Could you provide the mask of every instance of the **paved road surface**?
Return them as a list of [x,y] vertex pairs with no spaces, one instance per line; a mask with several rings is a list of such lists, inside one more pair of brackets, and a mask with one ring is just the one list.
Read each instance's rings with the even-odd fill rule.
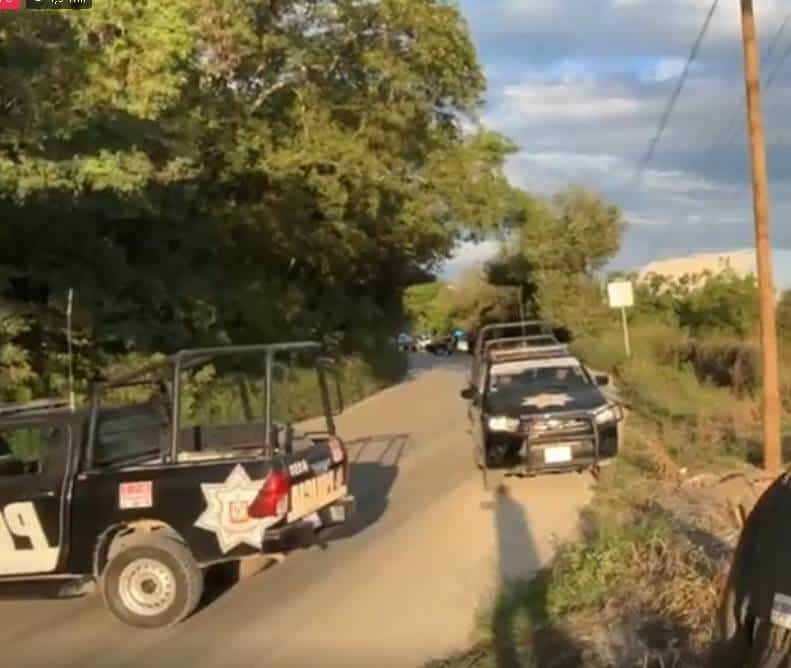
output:
[[134,668],[149,666],[284,668],[319,666],[323,668],[415,668],[428,659],[465,646],[473,629],[475,610],[501,578],[532,573],[550,554],[556,536],[562,538],[574,533],[580,508],[589,500],[591,478],[586,474],[556,475],[529,480],[507,479],[508,495],[496,497],[483,489],[480,474],[473,468],[464,404],[458,396],[466,373],[465,356],[448,361],[419,356],[411,380],[352,407],[338,422],[354,460],[353,489],[360,507],[353,527],[323,550],[317,548],[292,554],[287,559],[224,590],[214,588],[212,600],[183,624],[167,630],[139,631],[114,621],[97,597],[70,600],[0,601],[0,643],[3,667],[93,667]]

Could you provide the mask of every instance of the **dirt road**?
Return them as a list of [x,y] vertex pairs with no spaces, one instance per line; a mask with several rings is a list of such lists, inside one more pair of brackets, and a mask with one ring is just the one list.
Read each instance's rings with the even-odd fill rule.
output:
[[291,668],[317,666],[324,668],[414,668],[431,658],[465,646],[473,629],[475,610],[501,578],[529,574],[551,554],[555,537],[564,538],[575,530],[579,509],[590,499],[590,475],[574,474],[508,481],[505,496],[484,491],[479,473],[473,467],[464,405],[459,395],[466,371],[464,356],[447,362],[421,356],[409,381],[354,406],[338,420],[341,433],[348,441],[353,464],[353,490],[360,506],[354,524],[323,551],[317,548],[292,554],[285,560],[229,588],[211,587],[207,603],[183,624],[168,630],[140,631],[119,624],[105,611],[99,598],[39,601],[0,601],[0,643],[4,667],[109,667],[118,668],[149,666]]

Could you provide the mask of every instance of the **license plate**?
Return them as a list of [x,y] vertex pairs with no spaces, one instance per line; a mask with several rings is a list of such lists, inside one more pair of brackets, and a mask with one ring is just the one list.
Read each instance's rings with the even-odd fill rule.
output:
[[544,459],[545,463],[550,464],[568,462],[572,460],[572,451],[570,446],[557,446],[555,447],[549,447],[544,449]]
[[345,521],[345,508],[339,504],[335,506],[331,506],[329,510],[330,516],[331,521],[339,523]]

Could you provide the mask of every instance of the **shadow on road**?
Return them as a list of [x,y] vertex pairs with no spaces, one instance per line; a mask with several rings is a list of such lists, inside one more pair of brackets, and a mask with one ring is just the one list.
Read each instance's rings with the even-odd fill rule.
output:
[[351,462],[350,471],[350,492],[354,495],[357,505],[356,514],[350,522],[332,533],[330,540],[338,540],[357,535],[378,521],[384,514],[388,506],[390,492],[399,472],[399,463],[410,443],[410,434],[399,433],[370,436],[346,442]]
[[539,563],[536,547],[522,506],[513,498],[505,484],[496,489],[493,505],[497,545],[499,590],[490,620],[497,668],[519,668],[532,659],[534,665],[544,668],[571,668],[583,665],[581,651],[571,638],[552,624],[547,607],[547,582],[545,574],[540,573],[530,584],[523,580],[527,565]]
[[204,591],[198,609],[192,614],[197,614],[205,608],[211,605],[229,591],[240,581],[241,577],[240,572],[241,566],[240,562],[233,561],[214,565],[206,569],[204,576]]

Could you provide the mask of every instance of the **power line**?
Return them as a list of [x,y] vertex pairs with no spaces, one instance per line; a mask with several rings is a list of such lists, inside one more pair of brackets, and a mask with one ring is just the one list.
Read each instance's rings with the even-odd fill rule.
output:
[[637,180],[639,184],[643,173],[652,158],[659,141],[670,118],[688,76],[691,65],[695,59],[707,32],[712,18],[720,0],[714,0],[708,12],[677,83],[676,87],[660,120],[656,134],[652,139],[639,165],[637,173]]
[[[770,90],[772,85],[783,66],[791,54],[791,40],[785,50],[769,73],[764,82],[764,95]],[[743,98],[737,111],[734,122],[724,144],[723,148],[727,149],[732,145],[736,138],[737,134],[737,129],[735,122],[738,118],[740,114],[745,114],[745,102]],[[791,20],[791,12],[789,12],[772,41],[771,48],[767,52],[765,60],[768,62],[771,52],[777,45],[781,34],[785,27]],[[724,199],[729,202],[735,200],[741,196],[747,194],[747,189],[743,187],[732,191],[730,196]],[[706,171],[717,148],[716,144],[711,146],[704,164],[704,171]],[[745,185],[749,183],[749,174],[746,179]],[[771,151],[771,146],[766,148]]]
[[[767,78],[765,85],[765,92],[767,92],[770,88],[777,75],[785,63],[788,58],[791,54],[791,43],[789,43],[781,58],[777,63]],[[791,19],[791,13],[788,18]]]
[[[727,125],[727,130],[717,134],[706,152],[703,165],[703,171],[706,172],[723,137],[725,149],[729,147],[735,139],[739,118],[745,114],[745,99],[741,98]],[[789,12],[775,33],[761,59],[765,63],[769,62],[791,18],[791,12]],[[765,92],[767,92],[783,64],[791,54],[791,42],[776,65],[771,71],[764,84]]]

